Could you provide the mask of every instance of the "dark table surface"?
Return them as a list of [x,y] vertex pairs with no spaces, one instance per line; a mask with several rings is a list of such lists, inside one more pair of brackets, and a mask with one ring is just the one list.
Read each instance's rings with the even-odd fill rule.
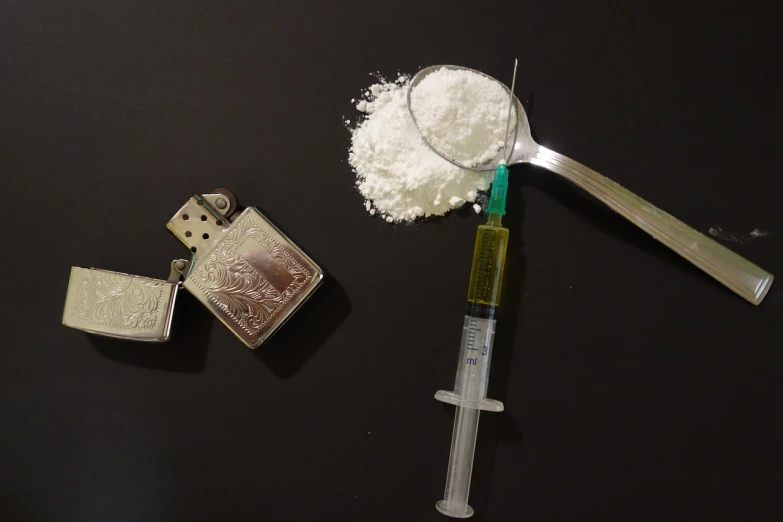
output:
[[[426,225],[392,226],[367,215],[346,159],[349,137],[342,118],[357,118],[350,100],[372,83],[371,72],[392,75],[439,63],[462,64],[507,80],[514,56],[521,60],[517,86],[539,141],[594,168],[702,231],[720,226],[727,245],[775,274],[783,272],[783,184],[778,154],[783,134],[781,32],[771,7],[738,3],[729,11],[710,3],[680,3],[675,12],[653,2],[339,2],[79,1],[29,0],[0,3],[0,170],[3,182],[2,331],[0,354],[0,521],[152,521],[249,520],[434,521],[445,478],[453,411],[432,399],[435,391],[453,384],[472,244],[479,217],[463,211]],[[762,306],[752,307],[612,213],[547,172],[531,167],[513,167],[507,223],[512,232],[507,304],[496,340],[490,395],[505,402],[505,413],[482,415],[471,499],[479,521],[761,520],[781,517],[782,287],[774,285]],[[234,190],[245,204],[258,206],[330,273],[323,287],[274,339],[254,355],[191,297],[181,298],[171,344],[150,346],[89,337],[59,324],[70,265],[85,265],[165,278],[170,260],[187,253],[163,226],[189,196],[221,186]],[[748,237],[753,228],[769,232],[766,237]]]

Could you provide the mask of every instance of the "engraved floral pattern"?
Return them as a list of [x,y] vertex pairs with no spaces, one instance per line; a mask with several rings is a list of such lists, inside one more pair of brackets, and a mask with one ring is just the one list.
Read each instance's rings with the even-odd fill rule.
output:
[[79,319],[107,328],[139,330],[152,330],[157,326],[159,315],[159,305],[163,290],[160,282],[118,273],[83,269],[73,313]]
[[[289,253],[285,246],[274,238],[253,220],[248,217],[237,222],[209,256],[191,275],[191,280],[204,291],[210,301],[221,309],[251,336],[256,337],[263,329],[279,312],[314,276],[313,272],[298,261]],[[293,280],[284,290],[279,291],[241,255],[241,246],[247,241],[253,241],[286,269]]]

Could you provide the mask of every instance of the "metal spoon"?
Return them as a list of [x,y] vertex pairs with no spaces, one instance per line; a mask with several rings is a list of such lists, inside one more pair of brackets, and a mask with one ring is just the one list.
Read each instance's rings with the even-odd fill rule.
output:
[[[563,177],[597,198],[610,208],[686,259],[737,294],[755,305],[760,304],[771,286],[773,275],[661,210],[597,172],[569,158],[537,144],[532,138],[526,114],[519,100],[515,97],[515,109],[517,117],[517,128],[509,134],[507,150],[512,149],[507,164],[530,163],[545,168]],[[422,80],[429,74],[442,69],[471,71],[504,85],[494,78],[469,68],[447,65],[436,65],[421,70],[414,76],[407,94],[408,109],[417,127],[421,131],[411,104],[411,93]],[[501,160],[500,156],[481,165],[465,165],[442,153],[422,132],[425,142],[437,153],[452,163],[462,167],[482,171],[493,171]]]

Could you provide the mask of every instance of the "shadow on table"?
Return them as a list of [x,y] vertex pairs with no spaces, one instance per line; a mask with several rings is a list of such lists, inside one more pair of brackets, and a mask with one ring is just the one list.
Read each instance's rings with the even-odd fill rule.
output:
[[274,374],[283,379],[290,379],[330,337],[350,314],[350,302],[347,295],[336,279],[326,273],[322,285],[310,298],[269,341],[257,349],[255,354]]
[[[187,292],[182,291],[178,293],[171,340],[164,343],[148,343],[88,335],[89,342],[104,357],[125,364],[171,372],[198,373],[203,372],[212,326],[217,320],[203,305]],[[321,287],[313,295],[270,340],[255,351],[255,355],[271,369],[274,374],[283,379],[291,378],[307,361],[350,314],[350,303],[343,289],[335,279],[327,275]]]
[[[609,208],[593,196],[558,175],[541,168],[528,165],[515,166],[522,180],[521,185],[525,187],[531,187],[545,193],[560,204],[565,210],[580,218],[621,242],[646,252],[665,262],[672,264],[691,276],[697,277],[716,286],[723,288],[721,284],[629,221]],[[539,137],[535,131],[533,111],[534,107],[534,96],[531,92],[528,98],[530,102],[526,108],[534,141],[539,142]]]
[[179,291],[177,295],[171,337],[166,343],[153,343],[124,340],[92,335],[88,335],[89,342],[102,356],[120,363],[170,372],[199,373],[203,371],[214,317],[207,309],[186,291]]

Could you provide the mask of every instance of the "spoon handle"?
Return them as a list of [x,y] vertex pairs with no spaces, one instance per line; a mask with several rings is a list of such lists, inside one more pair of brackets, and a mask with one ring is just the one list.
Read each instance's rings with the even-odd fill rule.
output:
[[772,283],[773,275],[656,207],[597,172],[569,158],[544,147],[539,147],[530,159],[530,163],[543,167],[569,180],[598,199],[612,209],[743,298],[756,305],[761,303]]

